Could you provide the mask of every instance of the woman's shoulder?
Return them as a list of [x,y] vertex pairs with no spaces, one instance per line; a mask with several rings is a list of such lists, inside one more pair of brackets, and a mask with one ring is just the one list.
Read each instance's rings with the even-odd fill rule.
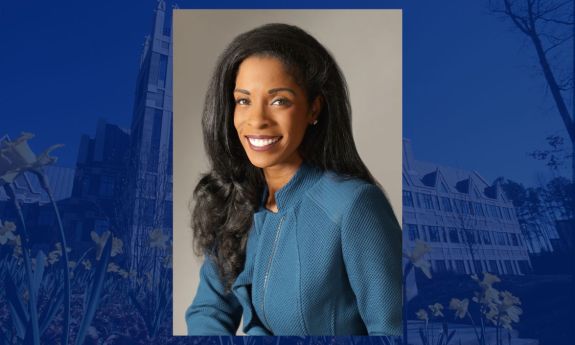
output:
[[329,171],[325,171],[314,187],[307,191],[307,197],[326,212],[333,221],[340,222],[342,217],[353,208],[355,204],[368,202],[379,201],[387,202],[385,195],[381,189],[376,185],[361,179],[342,175]]

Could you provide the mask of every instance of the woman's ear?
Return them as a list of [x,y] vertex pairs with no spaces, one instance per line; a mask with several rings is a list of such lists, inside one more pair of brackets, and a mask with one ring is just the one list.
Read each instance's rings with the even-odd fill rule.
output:
[[321,111],[323,101],[321,96],[317,96],[313,101],[310,108],[310,116],[309,123],[313,125],[317,124],[319,115]]

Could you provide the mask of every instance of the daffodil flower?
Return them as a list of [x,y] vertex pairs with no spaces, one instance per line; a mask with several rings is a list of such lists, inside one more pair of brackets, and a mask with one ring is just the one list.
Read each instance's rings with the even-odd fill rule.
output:
[[421,320],[428,321],[428,313],[423,309],[419,309],[416,313],[417,318]]
[[465,317],[468,311],[469,300],[467,298],[462,300],[460,300],[456,298],[452,298],[449,304],[449,309],[450,309],[455,311],[455,316],[462,319]]
[[16,227],[14,223],[9,221],[6,221],[2,224],[1,220],[0,222],[0,245],[4,245],[5,244],[10,240],[10,241],[14,241],[16,240],[16,236],[14,234]]
[[107,268],[107,272],[118,272],[120,269],[120,267],[116,264],[112,262],[110,263],[109,263]]
[[172,256],[170,255],[168,255],[163,258],[163,262],[162,262],[164,267],[170,269],[168,268],[172,268]]
[[475,275],[471,275],[471,278],[475,281],[484,289],[486,289],[491,288],[494,283],[501,282],[501,279],[495,275],[488,272],[483,273],[483,280],[479,280],[478,276],[474,274]]
[[420,240],[416,240],[414,249],[411,254],[404,254],[405,257],[410,261],[413,266],[418,268],[431,280],[431,270],[430,272],[431,265],[429,261],[423,258],[427,253],[431,251],[431,247],[425,242]]
[[45,166],[50,165],[56,162],[57,158],[48,154],[55,149],[64,146],[60,144],[54,145],[50,147],[37,156],[30,148],[28,144],[28,140],[34,137],[34,134],[24,132],[15,141],[3,141],[0,145],[0,180],[6,183],[12,183],[18,175],[28,170],[37,170]]
[[90,261],[86,259],[82,261],[82,265],[83,265],[85,270],[91,270],[92,266]]
[[62,248],[60,243],[59,242],[55,244],[55,250],[51,251],[48,255],[48,259],[47,259],[49,264],[52,265],[58,262],[60,258],[62,255]]
[[101,235],[100,236],[94,231],[92,231],[90,235],[91,235],[92,240],[95,242],[96,246],[96,260],[100,260],[102,254],[107,241],[110,235],[110,231],[106,231]]
[[113,237],[112,247],[110,256],[113,257],[114,257],[119,254],[123,253],[123,241],[120,239],[116,237]]
[[441,311],[445,308],[440,303],[436,303],[432,305],[429,305],[428,307],[431,311],[433,315],[433,316],[437,317],[441,316],[442,318],[444,315]]
[[117,273],[125,279],[128,278],[129,274],[129,272],[123,269],[119,269]]
[[162,249],[166,249],[167,246],[166,243],[169,239],[169,237],[163,233],[161,229],[155,229],[151,231],[149,235],[150,239],[150,247],[153,248],[157,247],[158,248]]
[[12,255],[17,258],[23,255],[22,246],[22,244],[20,235],[16,235],[18,236],[15,236],[14,240],[12,240],[10,244],[14,246],[13,253]]

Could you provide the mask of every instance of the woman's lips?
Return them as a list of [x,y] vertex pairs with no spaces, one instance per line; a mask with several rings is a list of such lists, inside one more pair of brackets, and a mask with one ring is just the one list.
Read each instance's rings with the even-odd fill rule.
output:
[[269,150],[273,147],[279,142],[282,137],[280,136],[255,135],[250,135],[245,137],[248,142],[251,149],[255,151],[265,151]]

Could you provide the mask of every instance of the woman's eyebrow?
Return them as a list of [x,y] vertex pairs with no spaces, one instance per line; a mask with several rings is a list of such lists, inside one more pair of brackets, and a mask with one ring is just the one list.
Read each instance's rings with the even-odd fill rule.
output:
[[[283,91],[289,92],[293,94],[294,95],[296,95],[296,93],[293,89],[284,87],[280,88],[275,88],[268,90],[268,94],[274,94]],[[234,93],[236,92],[248,95],[252,95],[251,94],[248,90],[242,89],[234,89]]]
[[286,91],[291,93],[295,96],[296,94],[294,90],[290,88],[285,88],[285,87],[283,88],[274,88],[269,90],[268,93],[269,94],[273,94],[277,93],[281,91]]
[[248,95],[250,95],[250,92],[248,90],[242,89],[236,89],[235,88],[234,93],[237,92],[242,93]]

